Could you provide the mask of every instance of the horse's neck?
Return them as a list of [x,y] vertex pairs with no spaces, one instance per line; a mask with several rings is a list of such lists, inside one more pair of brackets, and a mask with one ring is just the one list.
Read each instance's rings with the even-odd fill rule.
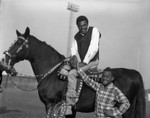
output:
[[34,46],[32,48],[30,58],[32,60],[29,60],[31,64],[33,71],[35,75],[39,75],[47,73],[47,72],[60,62],[63,60],[61,59],[59,54],[52,48],[45,43],[37,41],[36,45],[34,41]]
[[60,62],[61,62],[61,60],[57,58],[53,58],[53,57],[50,59],[46,57],[48,56],[43,55],[42,57],[38,58],[34,58],[34,62],[31,62],[31,65],[33,69],[34,74],[36,75],[40,75],[43,74],[41,75],[45,74],[56,65]]

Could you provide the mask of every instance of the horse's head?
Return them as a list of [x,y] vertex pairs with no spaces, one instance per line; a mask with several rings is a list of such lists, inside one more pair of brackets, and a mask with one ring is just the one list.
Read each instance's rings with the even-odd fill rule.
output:
[[10,65],[6,64],[6,62],[4,58],[2,58],[0,62],[0,74],[2,75],[3,70],[4,71],[8,74],[12,74],[10,75],[15,76],[17,73],[14,67],[12,66],[8,66]]
[[15,40],[13,44],[10,46],[8,50],[4,52],[5,56],[4,60],[5,66],[9,67],[13,67],[15,63],[16,63],[27,58],[29,55],[29,46],[28,41],[30,30],[27,26],[25,33],[23,34],[21,34],[17,29],[16,32],[17,36],[17,40]]

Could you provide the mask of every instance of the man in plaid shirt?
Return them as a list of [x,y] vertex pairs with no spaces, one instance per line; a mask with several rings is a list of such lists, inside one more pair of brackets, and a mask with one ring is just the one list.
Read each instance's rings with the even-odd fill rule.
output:
[[[102,78],[102,83],[98,83],[89,78],[81,69],[78,69],[78,72],[79,74],[82,78],[85,83],[89,86],[93,88],[96,92],[96,102],[95,109],[94,118],[121,118],[123,113],[124,114],[127,111],[130,106],[130,104],[128,100],[124,94],[111,82],[114,80],[114,77],[112,73],[111,68],[107,68],[103,71]],[[120,103],[121,104],[119,108],[113,106],[117,103],[116,102]]]

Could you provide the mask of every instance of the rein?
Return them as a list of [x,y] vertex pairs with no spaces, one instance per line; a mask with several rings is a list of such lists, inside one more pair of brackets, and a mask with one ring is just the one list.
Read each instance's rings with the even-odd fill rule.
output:
[[46,73],[45,73],[41,79],[39,81],[38,85],[40,85],[41,81],[50,74],[61,65],[64,61],[65,60],[62,61],[55,66]]
[[[11,78],[9,78],[13,85],[17,87],[19,89],[25,91],[33,91],[38,89],[38,87],[42,80],[50,74],[62,64],[64,60],[62,61],[55,66],[46,73],[45,74],[37,75],[35,77],[43,76],[38,83],[37,87],[32,89],[24,89],[20,87],[16,84],[15,83]],[[30,76],[30,77],[34,77],[32,76]],[[21,75],[21,74],[20,73],[20,75]],[[29,76],[28,76],[28,77],[29,77]]]
[[[33,91],[38,89],[38,87],[43,79],[53,72],[54,71],[65,61],[71,57],[67,57],[67,58],[63,60],[59,63],[56,65],[46,73],[45,74],[35,75],[35,79],[37,77],[43,76],[39,81],[37,87],[32,89],[24,89],[20,87],[16,84],[15,83],[11,78],[9,78],[10,80],[13,84],[15,86],[19,89],[25,91]],[[25,77],[32,77],[34,76],[29,76],[25,75]],[[21,75],[23,76],[23,74],[18,74]]]
[[32,91],[37,90],[37,87],[32,89],[24,89],[18,86],[11,78],[10,76],[9,78],[10,80],[15,87],[23,91]]
[[[4,51],[4,54],[8,56],[9,57],[10,57],[8,64],[5,65],[7,68],[11,66],[10,64],[12,60],[12,58],[16,56],[23,48],[24,45],[27,49],[29,47],[28,40],[27,40],[23,37],[21,36],[19,36],[17,37],[24,41],[22,45],[19,45],[21,46],[17,49],[15,54],[13,55],[12,55],[7,51],[10,50],[11,47],[15,44],[17,40],[14,41],[11,45],[8,50]],[[3,61],[6,63],[6,60]],[[28,38],[27,37],[27,39],[28,39]]]
[[13,57],[15,57],[17,53],[18,53],[22,50],[23,46],[26,46],[27,49],[29,47],[28,40],[27,39],[29,38],[25,39],[24,37],[20,36],[19,35],[18,39],[22,39],[24,41],[22,45],[19,45],[21,46],[17,49],[15,54],[13,55],[11,55],[8,51],[16,42],[17,40],[14,41],[14,43],[12,43],[8,50],[7,50],[3,53],[5,54],[12,58]]

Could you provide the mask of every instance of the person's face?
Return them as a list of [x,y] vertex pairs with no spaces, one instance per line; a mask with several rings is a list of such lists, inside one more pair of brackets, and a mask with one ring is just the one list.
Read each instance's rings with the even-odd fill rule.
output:
[[104,86],[106,86],[111,83],[114,79],[114,78],[111,72],[109,71],[104,71],[102,75],[102,80],[101,81]]
[[85,34],[87,32],[88,28],[88,23],[84,20],[85,21],[80,21],[77,26],[78,26],[79,32],[83,34]]

